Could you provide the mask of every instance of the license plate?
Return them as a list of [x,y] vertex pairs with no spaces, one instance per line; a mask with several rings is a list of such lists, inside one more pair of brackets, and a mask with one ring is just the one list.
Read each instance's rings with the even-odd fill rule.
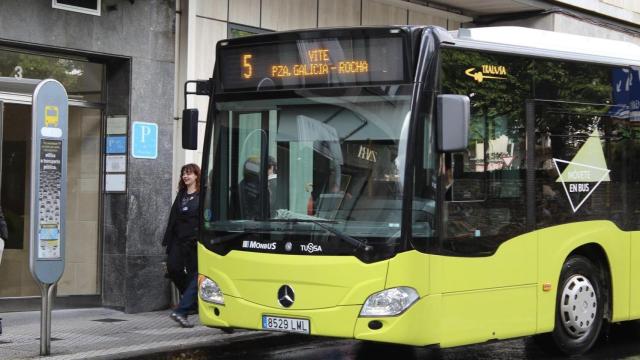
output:
[[269,316],[264,315],[262,318],[262,328],[266,330],[271,330],[297,333],[308,334],[310,333],[310,324],[309,320],[305,319],[290,318]]

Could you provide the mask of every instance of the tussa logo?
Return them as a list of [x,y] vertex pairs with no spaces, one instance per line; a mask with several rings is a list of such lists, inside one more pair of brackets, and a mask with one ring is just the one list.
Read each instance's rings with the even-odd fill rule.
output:
[[262,243],[255,241],[243,241],[242,246],[242,248],[256,249],[267,250],[275,250],[276,248],[276,243]]
[[308,243],[308,244],[304,245],[306,244],[301,245],[301,251],[309,253],[320,252],[322,252],[323,251],[320,245],[316,245],[312,243]]
[[[485,79],[500,79],[502,80],[507,79],[504,76],[508,75],[507,70],[505,66],[491,65],[482,65],[482,70],[477,72],[475,67],[471,68],[465,70],[465,75],[472,77],[476,81],[480,83]],[[500,76],[494,76],[496,75],[502,75]]]

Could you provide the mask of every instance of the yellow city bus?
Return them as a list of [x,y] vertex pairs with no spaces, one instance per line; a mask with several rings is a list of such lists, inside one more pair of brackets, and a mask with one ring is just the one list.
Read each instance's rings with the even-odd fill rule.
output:
[[[640,157],[640,47],[631,44],[514,27],[463,29],[452,33],[436,27],[395,26],[323,29],[271,33],[217,42],[214,75],[186,94],[210,95],[204,146],[199,248],[199,320],[209,327],[271,330],[421,346],[448,347],[531,335],[569,355],[589,351],[607,324],[640,318],[640,171],[632,162]],[[186,142],[193,130],[194,109],[185,110]]]

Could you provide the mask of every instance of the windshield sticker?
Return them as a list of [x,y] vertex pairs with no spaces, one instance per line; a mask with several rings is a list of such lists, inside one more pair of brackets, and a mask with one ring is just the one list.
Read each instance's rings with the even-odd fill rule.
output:
[[[557,171],[559,176],[556,181],[561,183],[574,213],[580,208],[602,182],[610,182],[609,175],[610,171],[607,167],[598,130],[596,129],[582,146],[571,161],[564,160],[553,158],[554,166]],[[561,166],[565,168],[562,172],[560,169]]]
[[275,242],[271,243],[261,243],[256,241],[252,241],[244,240],[242,244],[242,248],[254,249],[265,250],[276,250],[277,246]]
[[465,70],[465,74],[471,77],[479,83],[482,83],[484,79],[494,79],[505,80],[507,75],[507,70],[505,66],[491,65],[482,65],[481,70],[476,71],[476,67],[469,68]]
[[377,151],[376,151],[369,147],[362,145],[360,145],[358,152],[357,157],[366,161],[376,163],[378,154]]
[[323,251],[321,246],[311,243],[306,244],[300,245],[301,249],[302,252],[313,253],[317,252],[321,252]]

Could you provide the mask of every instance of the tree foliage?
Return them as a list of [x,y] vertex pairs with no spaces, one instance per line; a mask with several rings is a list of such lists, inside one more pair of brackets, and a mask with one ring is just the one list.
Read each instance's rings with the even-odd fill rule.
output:
[[[472,125],[470,131],[470,140],[479,141],[485,137],[486,119],[492,119],[494,124],[508,123],[508,126],[492,126],[490,138],[496,138],[503,134],[513,139],[519,138],[512,132],[520,132],[525,126],[526,100],[551,100],[558,103],[571,102],[571,112],[582,115],[566,117],[576,131],[588,131],[591,121],[584,121],[584,116],[605,116],[611,108],[612,96],[612,67],[575,62],[552,60],[474,51],[448,49],[442,52],[443,76],[443,91],[447,93],[468,95],[472,102]],[[504,75],[484,74],[485,78],[480,81],[466,73],[482,71],[483,65],[504,66],[508,72]],[[544,126],[543,114],[536,112],[536,125]],[[566,110],[566,105],[558,106]],[[505,121],[494,121],[501,118]]]
[[85,63],[74,60],[9,51],[0,51],[0,76],[5,77],[18,77],[34,79],[41,79],[52,78],[61,82],[70,93],[77,89],[79,80],[85,71]]

